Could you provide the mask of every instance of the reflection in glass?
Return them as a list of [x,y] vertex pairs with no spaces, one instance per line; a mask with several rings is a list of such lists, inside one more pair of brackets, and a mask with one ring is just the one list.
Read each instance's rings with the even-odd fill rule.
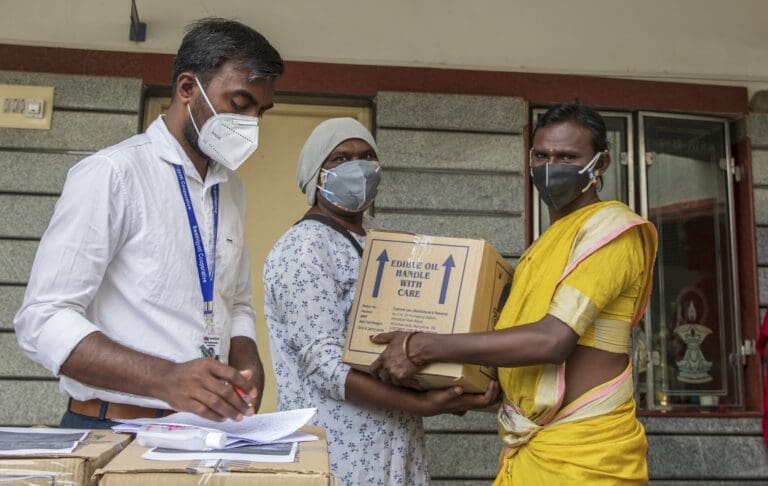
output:
[[[735,346],[733,301],[730,290],[733,285],[729,229],[728,182],[724,164],[727,156],[727,135],[725,123],[720,121],[657,116],[642,116],[643,143],[641,154],[646,162],[648,217],[656,226],[659,234],[659,250],[655,270],[653,294],[646,317],[650,318],[650,336],[644,336],[651,349],[651,362],[645,366],[653,366],[653,397],[641,397],[651,409],[675,409],[737,406],[739,401],[734,388],[739,370],[728,360]],[[639,382],[645,380],[648,373],[640,373]],[[639,383],[639,390],[646,390],[645,383]]]

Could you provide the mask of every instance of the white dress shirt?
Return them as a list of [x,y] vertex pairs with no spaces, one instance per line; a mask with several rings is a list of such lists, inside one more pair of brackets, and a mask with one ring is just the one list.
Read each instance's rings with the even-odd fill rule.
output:
[[[180,363],[200,357],[204,328],[202,298],[191,231],[173,164],[182,166],[208,258],[211,262],[213,227],[211,187],[219,183],[219,224],[215,258],[214,319],[217,334],[221,336],[221,360],[227,361],[231,336],[247,336],[255,341],[254,314],[251,303],[251,271],[244,235],[246,201],[243,187],[235,173],[216,163],[211,163],[204,181],[160,117],[143,133],[85,158],[71,169],[48,227],[40,242],[22,306],[14,320],[18,342],[26,354],[56,375],[75,346],[89,334],[98,330],[113,340],[132,349]],[[90,386],[61,375],[60,390],[78,400],[98,399],[158,408],[170,408],[164,401]]]

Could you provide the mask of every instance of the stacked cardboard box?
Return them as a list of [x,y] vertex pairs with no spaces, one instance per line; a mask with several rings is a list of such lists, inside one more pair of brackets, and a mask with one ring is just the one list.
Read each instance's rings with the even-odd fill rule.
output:
[[319,427],[307,426],[302,431],[318,436],[320,440],[300,443],[296,456],[296,461],[291,463],[278,463],[230,461],[212,465],[202,465],[198,460],[172,461],[152,461],[141,457],[148,449],[133,443],[95,474],[101,479],[99,484],[107,486],[195,486],[203,484],[211,486],[299,486],[330,486],[331,480],[325,430]]
[[47,485],[92,486],[98,484],[93,475],[96,470],[104,466],[124,448],[131,440],[132,436],[103,430],[93,430],[79,446],[70,454],[43,454],[31,456],[4,456],[0,452],[0,483],[32,485]]

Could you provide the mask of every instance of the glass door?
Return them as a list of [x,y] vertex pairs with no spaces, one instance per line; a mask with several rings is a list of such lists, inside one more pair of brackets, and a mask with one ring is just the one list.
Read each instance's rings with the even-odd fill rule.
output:
[[724,410],[742,406],[739,323],[735,244],[734,237],[732,164],[727,120],[713,118],[640,112],[639,117],[639,168],[641,211],[656,226],[659,236],[659,246],[654,275],[654,288],[643,325],[637,336],[638,357],[636,383],[640,408],[655,410]]

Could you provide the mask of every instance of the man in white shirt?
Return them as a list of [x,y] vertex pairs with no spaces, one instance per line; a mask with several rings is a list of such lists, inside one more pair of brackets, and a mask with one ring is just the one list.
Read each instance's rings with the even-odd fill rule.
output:
[[249,259],[244,240],[246,197],[234,170],[257,148],[259,117],[272,106],[275,79],[284,71],[281,57],[261,34],[238,22],[211,18],[194,23],[185,35],[174,63],[172,102],[167,114],[159,118],[143,133],[88,157],[71,169],[50,223],[40,243],[22,306],[14,319],[18,342],[27,355],[60,377],[60,389],[71,398],[61,426],[104,429],[114,423],[111,419],[163,416],[175,410],[190,412],[215,420],[238,419],[257,412],[265,380],[255,340]]

